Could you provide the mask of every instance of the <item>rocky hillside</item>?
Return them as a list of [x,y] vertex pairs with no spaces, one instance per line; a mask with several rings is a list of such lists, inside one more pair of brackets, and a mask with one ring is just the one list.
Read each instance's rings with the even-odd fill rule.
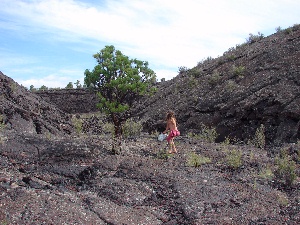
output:
[[15,81],[0,72],[0,122],[5,124],[6,128],[18,132],[36,134],[48,134],[46,133],[57,135],[70,134],[73,129],[70,115],[62,111],[56,106],[45,101],[40,97],[29,91],[15,82]]
[[197,133],[202,129],[203,124],[209,127],[215,127],[219,136],[217,141],[222,141],[225,137],[236,138],[245,142],[253,137],[257,128],[264,124],[266,136],[268,143],[296,142],[300,138],[300,27],[299,25],[266,37],[253,36],[244,44],[231,48],[220,57],[214,59],[208,58],[192,69],[180,68],[180,74],[170,81],[159,83],[157,93],[151,98],[146,97],[137,104],[132,114],[143,119],[149,131],[159,129],[158,119],[164,119],[167,109],[173,109],[177,115],[181,130],[186,133],[190,131]]
[[61,89],[59,90],[47,90],[39,91],[35,92],[37,95],[43,98],[43,100],[55,105],[65,112],[69,113],[70,114],[83,113],[87,113],[96,112],[100,110],[95,106],[98,102],[98,98],[95,91],[90,90],[86,89]]

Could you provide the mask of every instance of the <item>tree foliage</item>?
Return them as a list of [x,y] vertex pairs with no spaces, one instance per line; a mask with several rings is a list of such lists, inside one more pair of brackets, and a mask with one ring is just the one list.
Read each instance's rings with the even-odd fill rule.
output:
[[131,59],[127,56],[123,55],[121,51],[115,49],[115,47],[111,45],[112,46],[106,46],[99,52],[93,55],[98,63],[91,72],[88,68],[84,73],[85,77],[84,82],[87,87],[95,87],[98,91],[99,102],[97,106],[100,110],[110,116],[115,126],[115,136],[120,136],[122,133],[122,124],[129,116],[127,113],[137,96],[148,94],[154,92],[153,84],[156,80],[156,76],[153,70],[148,67],[148,62],[135,59]]

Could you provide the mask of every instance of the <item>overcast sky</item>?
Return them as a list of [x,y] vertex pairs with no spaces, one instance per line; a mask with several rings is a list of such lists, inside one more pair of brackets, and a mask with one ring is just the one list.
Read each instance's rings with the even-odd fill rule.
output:
[[149,62],[149,67],[155,71],[159,80],[163,78],[170,79],[178,74],[178,67],[183,66],[190,68],[196,66],[198,62],[207,57],[217,57],[230,48],[245,42],[250,33],[255,34],[260,32],[267,36],[273,34],[279,26],[284,29],[300,23],[300,0],[151,0],[0,0],[0,71],[26,87],[33,85],[38,88],[44,85],[48,87],[64,87],[70,82],[75,82],[79,79],[83,83],[85,69],[93,69],[96,63],[92,55],[98,52],[107,45],[113,45],[124,54],[130,57]]

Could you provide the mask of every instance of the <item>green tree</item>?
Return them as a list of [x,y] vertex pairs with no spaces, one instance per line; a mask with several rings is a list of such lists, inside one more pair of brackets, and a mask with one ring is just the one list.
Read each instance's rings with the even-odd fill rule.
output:
[[123,55],[121,51],[115,49],[115,47],[111,45],[112,46],[106,46],[99,52],[93,55],[98,64],[94,67],[93,71],[85,70],[84,75],[85,75],[84,82],[87,87],[94,86],[98,91],[99,102],[97,106],[100,110],[110,116],[114,124],[115,130],[115,137],[121,137],[122,133],[122,124],[129,118],[128,111],[132,105],[137,96],[148,94],[152,93],[154,91],[153,84],[156,80],[156,76],[153,70],[148,67],[148,62],[135,59],[131,59],[127,56]]
[[33,92],[36,91],[36,87],[35,89],[34,85],[30,85],[30,89],[29,90]]
[[71,82],[69,82],[66,87],[66,89],[73,89],[73,83]]
[[38,89],[41,90],[48,90],[48,87],[44,85],[43,85]]
[[82,85],[81,85],[79,80],[78,80],[73,84],[75,84],[77,89],[83,88],[82,87]]

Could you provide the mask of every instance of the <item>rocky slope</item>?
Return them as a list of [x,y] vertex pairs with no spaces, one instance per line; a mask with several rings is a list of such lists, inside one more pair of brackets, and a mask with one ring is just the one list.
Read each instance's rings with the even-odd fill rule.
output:
[[15,81],[5,75],[0,70],[0,122],[4,123],[6,127],[17,132],[36,134],[48,134],[60,135],[69,134],[72,132],[73,128],[70,115],[62,111],[56,106],[45,101],[40,97],[29,91],[15,82]]
[[174,110],[179,120],[181,130],[186,132],[191,131],[198,133],[204,125],[216,128],[219,135],[218,141],[222,141],[227,136],[245,141],[254,136],[256,130],[262,123],[265,127],[267,142],[271,143],[294,142],[300,138],[300,26],[298,25],[264,38],[254,37],[246,43],[230,49],[221,56],[215,59],[209,58],[201,62],[195,67],[189,70],[182,68],[178,76],[171,80],[159,84],[157,93],[151,98],[147,97],[139,102],[132,114],[145,120],[149,131],[160,128],[157,119],[164,119],[165,113],[168,109]]

